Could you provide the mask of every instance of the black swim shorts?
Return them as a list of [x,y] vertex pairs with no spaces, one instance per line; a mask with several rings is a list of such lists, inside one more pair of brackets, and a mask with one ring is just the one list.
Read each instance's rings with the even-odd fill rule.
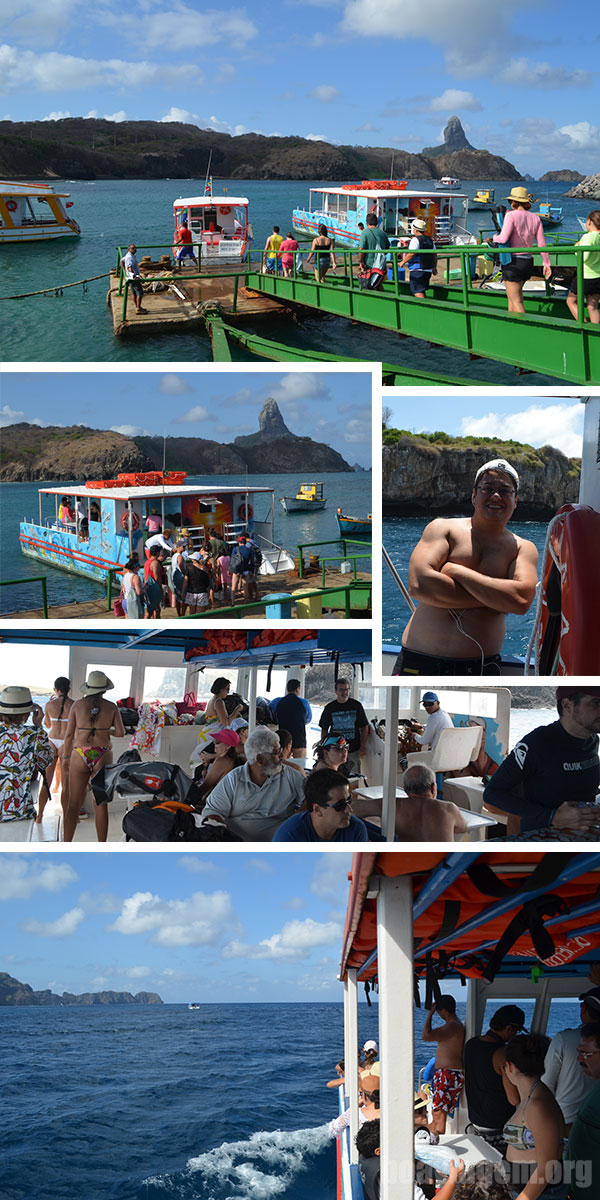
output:
[[404,647],[397,658],[392,672],[392,676],[409,675],[443,675],[447,676],[466,675],[498,675],[501,671],[501,655],[484,656],[483,663],[481,657],[464,659],[433,656],[411,650]]
[[502,277],[504,282],[525,282],[531,277],[533,270],[533,257],[526,255],[513,255],[510,263],[502,266]]

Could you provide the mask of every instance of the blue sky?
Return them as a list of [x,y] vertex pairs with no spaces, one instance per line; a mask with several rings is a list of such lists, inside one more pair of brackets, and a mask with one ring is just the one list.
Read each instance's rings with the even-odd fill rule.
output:
[[517,388],[511,395],[491,395],[482,391],[476,396],[465,395],[462,390],[423,397],[384,397],[384,407],[392,411],[387,423],[390,428],[402,428],[412,432],[428,432],[441,431],[458,436],[477,435],[509,439],[527,443],[537,447],[550,444],[570,457],[581,457],[584,414],[584,405],[575,397],[523,396]]
[[597,94],[599,45],[597,6],[592,0],[580,0],[572,16],[558,0],[505,0],[493,7],[478,0],[351,0],[290,0],[273,6],[264,2],[204,5],[183,0],[132,0],[125,8],[116,0],[106,0],[94,6],[68,0],[23,0],[17,5],[2,4],[4,46],[0,50],[1,116],[16,120],[90,116],[124,119],[182,120],[235,135],[246,131],[324,139],[340,143],[395,146],[415,152],[438,143],[449,114],[459,114],[472,144],[505,156],[521,171],[537,175],[553,167],[597,171]]
[[333,446],[350,464],[371,465],[371,408],[372,376],[370,372],[335,371],[253,372],[231,369],[194,372],[143,372],[137,368],[130,372],[45,372],[42,390],[38,373],[4,372],[0,384],[0,426],[23,422],[45,425],[85,424],[93,428],[111,429],[132,436],[148,433],[176,437],[197,437],[232,443],[236,435],[258,432],[258,415],[267,397],[275,398],[290,432]]
[[344,992],[337,981],[351,857],[348,853],[148,853],[3,853],[0,865],[0,969],[38,990],[48,988],[57,993],[105,990],[158,992],[165,1002],[231,1002],[342,1001]]

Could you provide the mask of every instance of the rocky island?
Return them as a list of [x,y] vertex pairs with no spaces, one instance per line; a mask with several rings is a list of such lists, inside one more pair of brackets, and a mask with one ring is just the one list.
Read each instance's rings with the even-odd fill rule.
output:
[[237,179],[286,179],[336,181],[388,177],[393,159],[394,177],[410,179],[434,179],[447,172],[471,179],[521,179],[521,175],[509,161],[469,145],[458,117],[453,116],[446,127],[443,145],[415,154],[395,148],[339,145],[296,137],[268,137],[254,133],[235,136],[180,122],[134,121],[115,122],[94,118],[64,118],[57,120],[21,122],[0,121],[0,176],[6,179],[203,179],[210,159],[213,177]]
[[477,468],[492,458],[505,457],[516,467],[520,477],[518,518],[528,520],[549,520],[563,504],[577,502],[582,460],[567,457],[558,450],[549,446],[538,448],[512,441],[504,442],[490,438],[452,437],[444,433],[414,434],[404,430],[385,429],[383,435],[382,490],[384,515],[419,516],[469,515],[473,483]]
[[0,972],[0,1006],[72,1006],[124,1004],[133,1005],[163,1004],[160,996],[153,992],[140,992],[134,995],[128,992],[105,991],[85,993],[78,995],[65,992],[61,995],[55,994],[48,989],[37,991],[6,973]]
[[[158,436],[126,436],[112,431],[91,429],[83,426],[45,427],[21,423],[10,426],[10,437],[4,436],[0,457],[0,480],[4,482],[61,481],[114,478],[121,472],[143,472],[163,469],[163,438]],[[338,452],[326,445],[293,433],[287,428],[275,399],[268,398],[259,415],[259,429],[255,434],[236,438],[230,443],[221,443],[207,439],[184,437],[166,437],[166,470],[184,470],[190,475],[291,473],[310,469],[319,472],[348,472],[354,469]]]
[[586,177],[566,194],[568,197],[588,199],[594,201],[600,200],[600,171]]

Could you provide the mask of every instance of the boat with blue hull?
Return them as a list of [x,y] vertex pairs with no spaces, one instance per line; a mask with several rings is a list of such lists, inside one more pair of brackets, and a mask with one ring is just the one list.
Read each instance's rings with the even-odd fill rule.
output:
[[538,211],[543,227],[550,227],[560,225],[563,220],[563,210],[561,206],[553,205],[549,202],[540,202]]
[[392,244],[401,244],[411,237],[413,221],[417,218],[426,222],[426,231],[435,241],[451,244],[457,234],[467,233],[465,223],[468,210],[468,196],[456,193],[408,189],[405,181],[389,180],[385,181],[371,181],[335,186],[325,185],[310,189],[308,206],[294,208],[292,218],[293,228],[296,233],[305,237],[316,237],[319,225],[324,225],[337,246],[358,249],[361,235],[359,223],[366,227],[367,215],[375,213],[379,225],[389,237]]
[[338,509],[336,515],[340,534],[344,536],[360,536],[362,540],[371,539],[372,531],[372,518],[370,513],[366,518],[354,517],[342,514],[341,509]]
[[[268,573],[273,547],[274,491],[267,487],[189,485],[164,480],[185,479],[185,473],[155,473],[144,476],[126,475],[117,480],[93,481],[74,486],[40,488],[39,493],[39,516],[21,521],[19,536],[22,554],[103,583],[111,571],[122,566],[136,553],[141,564],[144,560],[144,529],[153,509],[160,517],[162,529],[185,537],[190,551],[199,549],[211,527],[230,544],[240,533],[247,533],[257,541],[263,554],[263,567]],[[66,499],[75,519],[66,521],[58,513],[62,498]],[[54,513],[49,515],[47,497],[52,498]],[[155,482],[132,483],[133,478],[141,480],[153,478]]]

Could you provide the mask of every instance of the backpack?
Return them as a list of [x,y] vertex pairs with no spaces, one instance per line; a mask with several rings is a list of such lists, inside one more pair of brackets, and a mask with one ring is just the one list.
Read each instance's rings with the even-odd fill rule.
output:
[[[420,258],[421,270],[431,271],[436,272],[438,259],[436,254],[427,254]],[[428,250],[435,249],[435,244],[429,235],[425,234],[413,235],[418,237],[419,245],[419,249]]]
[[242,557],[238,549],[235,549],[230,558],[229,569],[230,575],[241,574],[243,570],[244,564]]
[[252,557],[254,569],[257,570],[259,569],[263,561],[263,556],[262,552],[258,546],[253,545],[252,550]]

